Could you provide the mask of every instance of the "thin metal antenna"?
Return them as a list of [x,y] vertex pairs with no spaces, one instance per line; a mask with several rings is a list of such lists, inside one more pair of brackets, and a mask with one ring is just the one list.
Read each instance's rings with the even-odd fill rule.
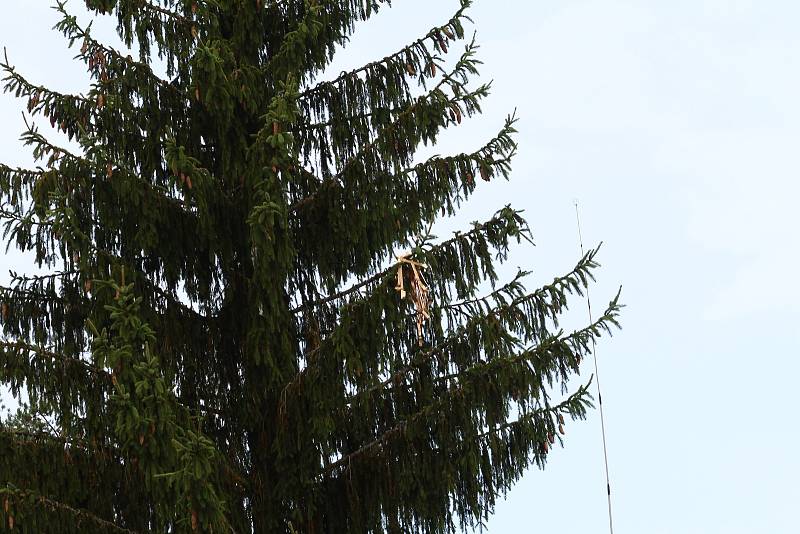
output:
[[[598,395],[604,460],[605,475],[606,479],[609,527],[610,534],[613,534],[612,503],[607,448],[606,434],[604,418],[604,413],[597,360],[595,339],[592,336],[592,351]],[[584,256],[584,249],[578,203],[576,199],[574,202],[581,256]],[[590,324],[593,324],[593,317],[590,296],[588,286],[586,289],[587,305]]]

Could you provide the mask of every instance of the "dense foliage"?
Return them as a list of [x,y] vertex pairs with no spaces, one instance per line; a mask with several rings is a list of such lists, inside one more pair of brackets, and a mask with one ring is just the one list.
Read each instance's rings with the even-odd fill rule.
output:
[[[5,90],[27,102],[27,127],[22,138],[39,164],[30,170],[0,166],[0,216],[8,245],[31,254],[45,274],[13,274],[10,287],[0,287],[0,380],[26,407],[0,426],[0,528],[37,532],[448,532],[484,521],[497,499],[533,464],[541,466],[568,419],[583,418],[589,403],[587,384],[566,389],[596,337],[616,323],[617,299],[592,325],[567,333],[557,326],[570,296],[580,295],[592,277],[596,251],[590,251],[569,273],[534,291],[524,289],[525,271],[505,283],[495,273],[511,245],[531,238],[521,213],[507,206],[486,221],[442,241],[429,234],[434,220],[453,213],[485,182],[508,176],[515,148],[513,116],[477,150],[419,161],[416,151],[477,112],[490,87],[473,82],[478,64],[475,43],[464,39],[468,0],[446,21],[398,52],[324,82],[319,76],[358,25],[389,4],[379,0],[85,0],[96,16],[115,16],[122,41],[135,52],[104,45],[59,2],[60,30],[88,70],[92,83],[86,94],[64,94],[38,84],[4,59]],[[34,121],[47,120],[72,149],[45,136]]]

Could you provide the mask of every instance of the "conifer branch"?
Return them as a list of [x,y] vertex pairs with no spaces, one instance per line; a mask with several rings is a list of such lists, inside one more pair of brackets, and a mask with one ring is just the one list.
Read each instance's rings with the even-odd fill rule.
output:
[[38,178],[42,173],[38,170],[31,170],[18,167],[11,167],[0,162],[0,182],[3,186],[0,190],[9,197],[12,193],[11,180],[12,176],[24,176],[29,181],[34,178]]
[[[495,217],[481,224],[475,224],[472,230],[465,233],[457,233],[451,238],[430,247],[421,255],[413,255],[410,257],[424,263],[440,250],[453,246],[460,242],[465,243],[498,224],[507,223],[508,215],[505,210],[519,216],[508,207]],[[319,345],[303,353],[303,359],[310,362],[292,378],[284,387],[280,396],[281,400],[281,407],[285,406],[290,391],[297,389],[306,377],[317,370],[319,360],[315,363],[311,362],[311,358],[324,349],[336,338],[332,334],[323,339]],[[383,283],[390,282],[395,278],[397,266],[393,265],[362,282],[334,295],[309,303],[295,310],[307,310],[313,307],[323,305],[331,301],[343,298],[354,293],[368,285],[383,280]],[[510,303],[499,306],[494,310],[514,309],[526,300],[537,298],[540,292],[546,291],[549,285],[533,294],[521,296]],[[354,308],[368,303],[367,300],[357,298],[346,304],[343,308]],[[391,376],[385,384],[372,387],[376,390],[384,386],[392,380]],[[521,228],[517,230],[523,235],[527,235],[527,228]],[[454,335],[447,338],[452,342],[458,338]],[[340,316],[345,313],[341,308],[338,312]],[[378,295],[377,291],[370,295]],[[565,279],[571,275],[565,275]],[[581,266],[574,269],[579,270]],[[445,347],[438,347],[439,350]]]
[[6,358],[5,352],[19,354],[23,352],[40,356],[69,365],[78,366],[90,374],[100,378],[104,381],[111,382],[111,376],[108,372],[93,365],[85,360],[53,351],[41,346],[19,340],[13,342],[0,340],[0,353]]
[[[62,20],[57,23],[55,28],[63,33],[68,38],[71,46],[77,41],[85,42],[85,48],[81,49],[79,56],[88,63],[91,59],[99,54],[107,58],[111,58],[117,63],[141,72],[148,79],[157,85],[170,91],[179,91],[176,85],[158,76],[147,63],[133,60],[129,55],[124,55],[112,47],[104,45],[92,38],[88,30],[78,25],[76,17],[70,14],[66,9],[66,1],[58,0],[54,9],[62,15]],[[99,75],[99,70],[95,70],[95,75]]]
[[146,10],[160,14],[184,24],[192,25],[193,21],[177,13],[146,0],[139,0],[140,7]]
[[[429,349],[420,351],[411,359],[410,363],[397,369],[385,379],[348,399],[348,405],[355,400],[370,396],[375,392],[385,389],[389,384],[401,382],[406,374],[414,370],[431,357],[441,352],[451,345],[467,332],[469,328],[481,323],[489,317],[496,317],[507,310],[515,310],[521,305],[560,291],[562,287],[573,287],[577,289],[580,287],[575,282],[576,277],[580,279],[586,276],[587,268],[597,249],[593,249],[567,274],[557,278],[551,283],[535,291],[516,298],[509,302],[495,307],[484,314],[478,314],[470,317],[468,321],[455,330],[439,344]],[[611,319],[608,312],[598,320],[598,324],[604,324]],[[587,331],[593,331],[598,327],[594,325],[587,327]],[[613,317],[617,316],[615,305]]]
[[[296,313],[334,301],[339,300],[384,278],[388,280],[396,274],[397,265],[393,265],[348,288],[336,293],[311,302],[306,303],[291,309],[291,313]],[[436,250],[446,247],[460,240],[466,239],[483,231],[504,218],[498,216],[488,220],[481,224],[476,225],[473,229],[463,233],[458,232],[451,238],[435,245],[426,251],[426,254],[430,254]],[[416,255],[412,255],[409,259],[423,260]]]
[[[85,169],[93,172],[90,177],[108,175],[110,167],[112,174],[121,172],[124,177],[130,179],[143,188],[139,192],[154,194],[154,198],[165,202],[178,209],[186,215],[194,216],[194,213],[186,208],[193,208],[192,204],[182,199],[172,196],[169,188],[152,183],[141,176],[137,172],[122,165],[118,162],[105,159],[97,161],[76,154],[62,147],[52,143],[40,133],[34,125],[26,123],[27,130],[21,135],[24,144],[34,146],[33,152],[34,158],[41,159],[49,155],[46,170],[11,169],[11,173],[22,172],[30,176],[42,176],[48,173],[56,172],[60,177],[62,173],[53,165],[63,158],[67,158],[80,165]],[[97,155],[103,156],[103,154],[93,151]],[[0,168],[0,173],[4,169]]]
[[30,111],[43,108],[49,101],[53,102],[65,99],[71,101],[75,105],[79,103],[94,106],[95,102],[90,100],[82,95],[77,95],[62,93],[50,89],[42,85],[37,85],[32,83],[15,70],[17,69],[9,62],[6,48],[3,47],[4,58],[0,63],[0,67],[6,74],[3,79],[5,92],[14,92],[16,97],[35,97],[35,101],[31,102],[28,109]]
[[[29,209],[28,212],[23,214],[18,211],[10,211],[4,208],[0,208],[0,220],[5,219],[8,226],[13,221],[22,224],[28,224],[31,226],[51,226],[52,223],[45,221],[32,219],[34,209]],[[4,232],[4,236],[8,234],[8,229]],[[8,249],[7,245],[6,252]],[[10,243],[6,244],[10,245]]]
[[586,384],[580,386],[576,391],[563,401],[557,405],[536,410],[526,414],[513,421],[507,422],[477,435],[475,439],[483,439],[497,434],[504,431],[524,424],[535,418],[540,417],[543,413],[568,414],[572,415],[575,411],[574,406],[578,403],[586,403],[586,398],[590,396],[589,388],[593,380],[593,376]]
[[[451,96],[437,90],[418,99],[409,100],[390,108],[375,108],[355,115],[331,116],[326,121],[306,125],[299,123],[293,129],[297,139],[298,151],[308,160],[310,154],[316,154],[325,174],[331,161],[344,174],[349,160],[357,156],[358,150],[371,143],[378,142],[381,148],[393,150],[390,163],[395,167],[411,160],[420,142],[425,143],[434,142],[439,131],[461,123],[463,117],[469,118],[480,111],[480,101],[489,95],[491,83],[481,85],[474,90],[460,89]],[[394,147],[380,136],[388,135],[392,139],[405,138],[411,141],[410,147]],[[363,174],[371,174],[365,170]]]
[[[84,360],[53,351],[37,345],[18,340],[13,342],[0,340],[0,356],[6,357],[5,351],[10,351],[18,355],[23,351],[45,357],[51,360],[58,361],[68,365],[74,365],[80,367],[86,372],[99,378],[105,382],[110,386],[113,381],[112,374],[104,369],[99,368]],[[175,397],[179,404],[188,410],[198,410],[205,412],[221,415],[221,411],[209,406],[202,406],[190,407],[182,398]],[[20,434],[25,434],[25,432],[20,432]]]
[[42,301],[56,301],[61,300],[56,296],[26,289],[12,288],[4,286],[0,286],[0,292],[6,297],[11,294],[23,295],[30,298]]
[[[592,340],[596,340],[603,332],[611,334],[610,325],[619,326],[617,322],[618,313],[620,308],[615,299],[601,317],[589,325],[565,335],[561,332],[556,333],[544,339],[538,344],[530,347],[520,352],[485,360],[479,360],[469,367],[460,371],[434,377],[435,383],[442,383],[475,375],[488,374],[499,368],[536,359],[543,359],[547,354],[558,358],[559,352],[566,349],[566,353],[576,357],[576,361],[569,363],[576,368],[578,359],[584,357]],[[405,384],[402,377],[398,376],[389,383],[401,384],[411,388],[411,384]],[[395,388],[386,388],[385,392],[390,392]]]
[[[406,112],[409,106],[388,109],[378,111],[374,110],[360,113],[346,117],[331,119],[321,122],[302,124],[293,127],[291,131],[295,133],[300,133],[317,130],[323,130],[335,126],[341,128],[344,122],[345,127],[352,122],[357,121],[362,121],[376,116],[380,114],[387,114],[397,116]],[[478,89],[465,93],[458,94],[448,99],[448,102],[453,105],[470,101],[487,94],[491,84],[483,84]],[[412,101],[409,105],[413,105]]]
[[106,454],[117,454],[118,451],[113,447],[109,445],[98,446],[96,442],[83,438],[43,431],[36,431],[20,428],[15,428],[8,425],[4,426],[0,423],[0,436],[4,435],[17,442],[28,444],[32,442],[49,442],[57,445],[61,447],[67,446],[72,447],[86,453],[91,453],[98,450],[102,450]]
[[[352,469],[352,461],[367,453],[390,440],[404,433],[410,424],[434,411],[440,401],[410,416],[368,443],[345,455],[325,467],[320,475],[326,476],[337,469],[343,467],[348,471]],[[575,402],[576,395],[586,395],[586,388],[582,387],[574,394],[557,405],[540,408],[528,416],[531,418],[560,413]],[[503,429],[499,427],[484,434],[477,434],[473,439],[482,439]],[[523,422],[518,420],[508,424],[505,428]]]
[[34,283],[40,283],[46,280],[51,280],[80,274],[80,270],[66,270],[68,271],[63,271],[46,274],[36,275],[20,275],[14,271],[10,271],[12,281],[23,284]]
[[304,98],[309,96],[322,90],[337,86],[349,78],[355,78],[360,74],[381,65],[395,61],[405,56],[411,51],[423,45],[427,41],[432,40],[438,43],[441,38],[440,34],[447,28],[461,28],[460,22],[462,18],[465,18],[465,13],[471,4],[471,0],[462,0],[461,8],[444,24],[436,27],[432,29],[427,33],[410,44],[395,52],[383,58],[366,64],[350,71],[341,73],[338,77],[330,81],[322,82],[300,93],[299,97]]
[[473,69],[471,57],[474,53],[476,46],[473,40],[454,68],[448,73],[443,75],[441,79],[433,89],[425,95],[419,98],[410,106],[398,114],[396,118],[385,127],[369,142],[365,144],[349,159],[343,165],[336,174],[324,179],[317,190],[306,197],[292,203],[288,210],[291,215],[318,197],[321,190],[326,187],[334,187],[341,184],[342,179],[350,167],[361,161],[361,158],[377,149],[386,136],[402,125],[403,119],[413,113],[427,101],[435,98],[442,98],[443,94],[441,88],[447,83],[454,83],[460,86],[463,82],[456,79],[460,72],[463,77],[464,71]]
[[462,308],[487,307],[490,300],[497,301],[500,296],[507,295],[514,295],[518,297],[523,289],[523,287],[520,281],[531,273],[526,271],[519,271],[512,280],[506,283],[502,286],[491,291],[489,294],[456,302],[450,302],[433,308],[434,311],[442,311],[459,310]]
[[4,495],[7,498],[11,497],[18,498],[26,502],[33,504],[35,503],[53,511],[66,512],[80,520],[85,520],[112,532],[117,532],[125,534],[140,534],[135,531],[120,526],[110,521],[103,519],[96,515],[84,509],[73,507],[64,503],[29,490],[18,488],[9,483],[4,487],[0,487],[0,495]]

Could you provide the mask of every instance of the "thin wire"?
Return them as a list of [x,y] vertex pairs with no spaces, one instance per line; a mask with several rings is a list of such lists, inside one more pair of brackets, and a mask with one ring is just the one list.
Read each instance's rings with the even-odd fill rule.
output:
[[[604,413],[597,360],[595,339],[592,336],[592,353],[593,357],[599,404],[604,461],[605,475],[606,479],[608,510],[609,528],[610,534],[613,534],[612,503],[607,448],[606,434],[604,418]],[[584,256],[584,250],[578,205],[578,201],[574,201],[581,255]],[[590,324],[593,324],[593,317],[590,296],[588,286],[586,289],[587,305]]]

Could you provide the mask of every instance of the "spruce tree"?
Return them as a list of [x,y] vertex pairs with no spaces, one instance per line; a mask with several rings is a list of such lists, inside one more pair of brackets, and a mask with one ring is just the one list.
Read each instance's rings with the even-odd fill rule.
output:
[[[515,148],[513,115],[477,149],[419,160],[417,150],[479,111],[490,86],[477,83],[477,44],[465,34],[470,0],[462,0],[450,18],[395,53],[323,82],[319,78],[358,25],[390,5],[382,0],[84,0],[96,16],[114,16],[123,46],[104,45],[59,1],[57,26],[92,79],[84,94],[64,94],[38,84],[5,57],[5,88],[28,105],[23,140],[39,164],[31,169],[0,166],[0,215],[7,244],[31,255],[44,274],[13,273],[10,287],[0,288],[0,379],[27,407],[0,425],[0,527],[30,532],[244,532],[271,533],[450,532],[484,522],[496,502],[531,465],[543,466],[552,445],[562,440],[567,419],[583,418],[590,403],[587,379],[567,387],[596,338],[616,324],[617,299],[587,327],[565,333],[558,319],[592,279],[596,250],[589,251],[571,271],[536,290],[525,289],[526,271],[501,281],[495,271],[513,245],[532,239],[524,218],[509,205],[462,232],[439,240],[430,228],[488,182],[508,177]],[[43,134],[36,120],[46,120],[59,134]]]

